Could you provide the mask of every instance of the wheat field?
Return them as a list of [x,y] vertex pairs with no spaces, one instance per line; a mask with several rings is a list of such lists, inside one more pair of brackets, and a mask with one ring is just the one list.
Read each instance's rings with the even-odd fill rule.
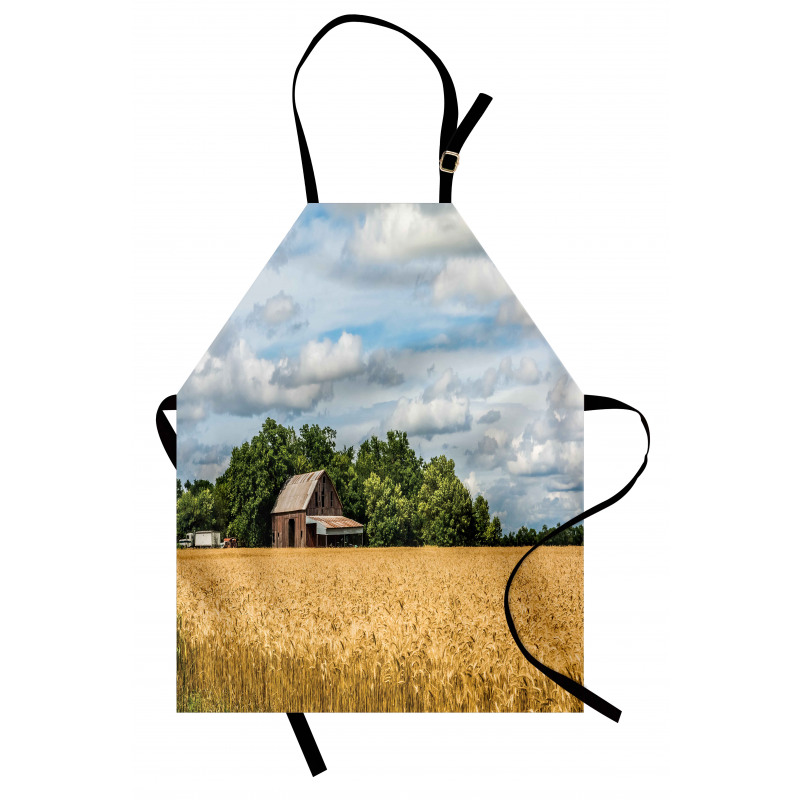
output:
[[[582,711],[581,703],[540,674],[519,652],[504,621],[503,596],[508,575],[526,548],[422,548],[184,550],[177,553],[177,707],[179,711],[371,712],[530,712]],[[536,549],[516,576],[509,601],[521,638],[535,658],[581,682],[583,677],[583,547],[547,547]]]

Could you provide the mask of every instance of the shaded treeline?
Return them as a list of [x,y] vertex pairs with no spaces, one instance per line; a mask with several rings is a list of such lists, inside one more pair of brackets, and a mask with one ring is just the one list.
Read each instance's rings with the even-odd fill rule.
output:
[[[372,546],[491,546],[532,545],[550,529],[537,532],[524,526],[504,537],[499,517],[491,515],[488,502],[481,494],[474,498],[455,473],[454,461],[441,454],[426,462],[411,449],[406,432],[389,431],[384,440],[374,436],[362,443],[357,451],[353,446],[337,449],[335,429],[305,424],[297,431],[268,418],[257,435],[232,451],[229,467],[214,483],[204,480],[177,482],[177,531],[179,539],[191,531],[213,529],[237,538],[241,546],[268,546],[271,540],[270,512],[285,481],[294,475],[324,469],[332,479],[343,505],[343,514],[365,524],[365,542]],[[583,544],[583,526],[568,529],[546,544]]]

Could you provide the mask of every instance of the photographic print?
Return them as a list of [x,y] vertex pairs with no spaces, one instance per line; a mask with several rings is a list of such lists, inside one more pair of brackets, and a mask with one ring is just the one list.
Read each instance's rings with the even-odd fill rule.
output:
[[[309,204],[183,386],[177,399],[177,707],[179,711],[280,712],[482,712],[581,711],[582,703],[543,677],[522,656],[509,634],[502,605],[506,582],[519,557],[551,530],[583,509],[583,395],[452,204]],[[583,526],[561,532],[529,557],[511,584],[510,607],[521,638],[535,658],[583,683]]]

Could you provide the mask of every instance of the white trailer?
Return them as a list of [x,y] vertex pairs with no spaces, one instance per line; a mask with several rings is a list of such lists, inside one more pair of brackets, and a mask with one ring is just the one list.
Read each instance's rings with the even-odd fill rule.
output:
[[220,533],[217,531],[199,531],[193,534],[195,548],[207,547],[212,548],[219,547],[220,541]]

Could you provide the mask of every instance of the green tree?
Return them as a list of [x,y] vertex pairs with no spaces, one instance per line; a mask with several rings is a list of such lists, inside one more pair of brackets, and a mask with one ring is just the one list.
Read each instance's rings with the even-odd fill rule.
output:
[[332,458],[325,468],[334,485],[342,503],[344,516],[359,520],[363,520],[365,513],[365,507],[354,462],[354,448],[350,447],[334,452]]
[[214,509],[214,513],[218,529],[222,532],[226,531],[230,521],[230,498],[228,488],[223,476],[217,479],[212,493]]
[[373,436],[360,446],[356,460],[356,469],[359,480],[362,486],[373,473],[378,475],[381,479],[390,479],[399,486],[404,496],[413,499],[417,494],[422,483],[423,461],[410,446],[406,432],[389,430],[385,441]]
[[177,528],[178,538],[182,538],[190,532],[201,530],[218,530],[214,506],[213,493],[208,489],[203,489],[196,493],[186,492],[177,500]]
[[298,445],[295,431],[268,418],[257,435],[232,451],[230,464],[223,477],[227,492],[230,520],[228,532],[246,546],[268,545],[271,541],[271,510],[285,481],[293,475],[307,471],[308,462]]
[[198,479],[193,482],[187,480],[184,485],[186,491],[193,494],[197,494],[204,489],[213,490],[214,486],[210,481],[203,479]]
[[[542,544],[545,546],[580,546],[584,544],[583,535],[583,525],[579,525],[570,527],[552,537]],[[555,528],[543,532],[540,536],[543,536]]]
[[536,531],[525,526],[521,526],[518,531],[512,531],[499,542],[502,546],[529,546],[535,544]]
[[329,427],[322,428],[316,424],[312,425],[304,424],[300,429],[297,439],[298,450],[304,456],[308,463],[307,471],[326,470],[333,461],[335,454],[335,447],[336,431]]
[[229,536],[237,539],[237,545],[242,546],[247,546],[248,525],[248,521],[245,515],[242,514],[232,519],[229,524],[227,530],[228,537]]
[[520,528],[517,533],[517,545],[530,546],[536,543],[537,534],[534,528],[529,529],[528,527],[523,525]]
[[484,543],[485,545],[492,546],[498,545],[502,539],[502,525],[498,516],[494,516],[488,529]]
[[421,536],[423,543],[441,546],[471,545],[475,543],[475,525],[471,498],[468,490],[455,474],[455,463],[445,456],[433,457],[424,470],[422,483],[418,496],[418,513],[420,518]]
[[413,544],[414,535],[413,526],[414,509],[412,504],[402,493],[400,487],[390,479],[383,480],[374,472],[364,483],[364,490],[368,520],[366,530],[368,534],[370,546],[383,547]]
[[479,494],[475,499],[473,506],[473,514],[475,525],[477,542],[480,544],[486,544],[489,530],[491,523],[489,504],[483,496]]
[[180,481],[181,480],[176,478],[177,486],[177,499],[180,499],[184,491]]
[[422,484],[423,474],[423,459],[417,455],[409,443],[407,433],[401,431],[389,430],[387,436],[383,456],[385,476],[399,486],[403,494],[408,498],[416,497]]

